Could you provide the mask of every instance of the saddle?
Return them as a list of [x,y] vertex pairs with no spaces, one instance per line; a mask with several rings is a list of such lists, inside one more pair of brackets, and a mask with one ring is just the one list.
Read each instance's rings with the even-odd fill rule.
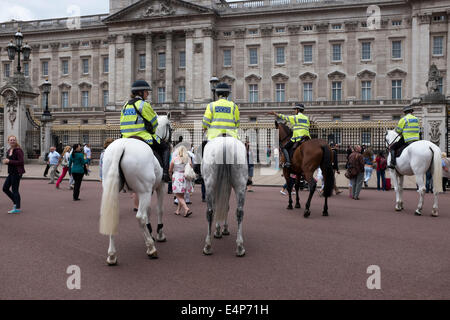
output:
[[303,136],[302,139],[294,143],[292,147],[289,151],[290,159],[292,160],[293,155],[295,151],[301,144],[310,139],[308,136]]
[[404,144],[399,148],[395,151],[395,156],[396,158],[400,157],[405,148],[412,144],[413,143],[417,141],[413,141],[413,142],[406,143]]

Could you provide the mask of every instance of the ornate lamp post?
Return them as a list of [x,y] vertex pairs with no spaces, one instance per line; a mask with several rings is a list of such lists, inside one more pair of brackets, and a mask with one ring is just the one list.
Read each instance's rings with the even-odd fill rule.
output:
[[216,87],[219,82],[219,79],[217,77],[213,76],[212,78],[211,76],[210,82],[211,90],[213,93],[213,101],[217,100],[216,99]]
[[52,117],[52,116],[48,108],[49,95],[51,88],[51,83],[50,83],[47,78],[44,83],[41,85],[42,91],[46,98],[45,99],[46,103],[45,105],[45,109],[42,115],[42,121],[49,121]]
[[12,40],[9,44],[8,43],[7,49],[9,60],[13,61],[15,58],[16,51],[18,55],[17,73],[21,73],[21,63],[20,54],[23,53],[23,60],[25,61],[29,61],[29,59],[31,51],[31,47],[27,44],[23,45],[23,35],[20,31],[20,28],[17,33],[16,33],[14,37],[15,39],[15,45]]
[[51,83],[46,79],[40,86],[42,92],[45,96],[45,109],[41,116],[41,155],[41,160],[44,161],[45,155],[48,151],[51,146],[51,124],[54,120],[51,113],[48,108],[49,100],[49,94],[51,90]]

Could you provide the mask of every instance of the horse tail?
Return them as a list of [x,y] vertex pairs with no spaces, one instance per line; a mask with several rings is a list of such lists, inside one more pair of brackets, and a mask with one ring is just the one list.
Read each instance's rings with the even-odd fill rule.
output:
[[324,179],[324,189],[323,193],[324,197],[329,197],[332,195],[332,191],[334,186],[334,173],[332,165],[332,161],[330,149],[327,145],[322,145],[323,154],[321,164],[320,164]]
[[432,171],[433,185],[433,189],[434,193],[439,193],[443,192],[442,183],[442,162],[440,150],[438,147],[430,147],[431,152],[432,151],[433,158],[432,167],[433,165]]
[[216,222],[225,222],[228,213],[229,205],[229,200],[231,192],[232,185],[231,176],[231,164],[227,164],[226,159],[226,148],[227,142],[224,138],[223,145],[223,164],[217,164],[217,186],[215,189],[214,199],[215,201],[215,206],[214,213],[215,211]]
[[109,151],[105,156],[103,171],[103,189],[100,214],[100,233],[106,235],[112,235],[117,234],[117,230],[119,221],[119,192],[121,181],[120,172],[120,162],[125,150],[125,140],[121,139],[108,147]]

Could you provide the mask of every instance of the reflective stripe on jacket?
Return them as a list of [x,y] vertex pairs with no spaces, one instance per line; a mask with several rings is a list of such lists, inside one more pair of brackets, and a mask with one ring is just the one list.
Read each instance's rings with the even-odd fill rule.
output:
[[397,127],[395,129],[397,133],[401,133],[403,137],[405,142],[418,141],[420,138],[420,131],[419,122],[418,118],[411,114],[408,114],[402,118],[398,123]]
[[[160,144],[160,139],[156,134],[152,134],[145,129],[144,119],[137,114],[135,109],[133,105],[128,102],[121,111],[120,126],[122,137],[127,138],[131,136],[138,136],[144,139],[148,144],[152,145],[155,139]],[[138,109],[142,116],[151,123],[155,131],[158,125],[157,115],[149,103],[142,100],[138,100],[139,104]]]
[[238,106],[233,102],[222,98],[218,100],[207,105],[204,115],[202,124],[203,128],[208,129],[207,135],[207,139],[211,140],[223,133],[227,134],[238,139],[239,139],[237,130],[240,124],[240,118]]
[[293,127],[293,135],[291,139],[291,141],[296,142],[300,140],[305,136],[310,137],[311,139],[309,130],[310,126],[310,123],[309,118],[301,113],[297,113],[299,114],[291,116],[286,116],[282,114],[277,114],[278,118],[290,123]]

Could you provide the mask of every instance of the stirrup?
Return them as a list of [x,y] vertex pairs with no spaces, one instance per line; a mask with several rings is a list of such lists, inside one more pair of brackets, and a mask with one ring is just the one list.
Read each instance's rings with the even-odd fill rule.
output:
[[284,162],[286,163],[282,164],[282,167],[285,168],[289,169],[291,167],[291,163],[289,162]]

